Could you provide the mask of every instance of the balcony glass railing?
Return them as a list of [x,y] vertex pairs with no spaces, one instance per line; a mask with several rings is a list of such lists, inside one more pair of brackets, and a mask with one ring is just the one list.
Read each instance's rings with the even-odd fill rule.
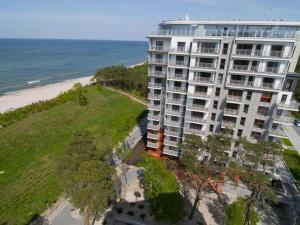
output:
[[239,55],[251,55],[252,51],[252,49],[236,49],[236,54]]
[[148,96],[148,98],[155,99],[161,99],[161,94],[157,94],[149,93]]
[[212,83],[214,82],[214,79],[210,77],[200,77],[202,76],[198,77],[200,76],[197,76],[193,77],[192,81],[197,82]]
[[208,109],[209,108],[205,108],[205,105],[195,104],[187,104],[187,109],[190,110],[200,110],[207,111]]
[[227,98],[227,100],[231,101],[235,101],[240,102],[242,100],[242,96],[234,95],[228,95]]
[[279,72],[279,68],[277,67],[266,67],[265,72],[270,73],[278,73]]
[[279,58],[283,56],[283,51],[281,51],[271,50],[270,55],[272,57],[277,57],[275,58],[279,57]]
[[169,108],[167,108],[165,113],[171,115],[181,116],[183,113],[183,111],[181,110],[173,110]]
[[210,95],[207,95],[207,92],[199,92],[195,91],[194,93],[189,93],[189,95],[193,97],[197,97],[210,98]]
[[202,63],[200,62],[199,64],[199,62],[195,64],[195,67],[198,68],[213,69],[214,69],[214,64],[212,63]]
[[294,118],[290,116],[276,116],[278,115],[272,117],[274,121],[275,122],[282,123],[286,124],[285,123],[289,124],[293,124],[294,120]]
[[149,61],[150,63],[161,64],[167,64],[167,60],[166,59],[156,58],[150,58]]
[[148,105],[149,110],[150,109],[159,110],[161,109],[161,105],[156,105],[152,103],[151,103],[149,104]]
[[262,88],[273,89],[274,87],[274,83],[265,83],[263,82],[261,86]]
[[261,50],[255,50],[254,53],[255,56],[262,56],[263,51]]
[[201,47],[203,48],[199,48],[197,49],[197,53],[208,54],[217,54],[218,52],[218,48],[207,48]]
[[167,91],[172,92],[176,92],[185,93],[186,92],[186,88],[173,86],[167,86]]
[[166,46],[160,45],[152,45],[154,46],[150,46],[150,50],[155,51],[168,51],[168,48]]
[[206,119],[205,121],[204,117],[189,116],[188,115],[185,119],[187,120],[185,121],[188,121],[196,123],[206,123]]
[[162,83],[159,83],[149,82],[148,87],[153,88],[161,88],[162,87]]
[[175,121],[169,119],[165,119],[164,123],[167,125],[181,126],[182,125],[182,121],[181,120]]
[[165,129],[164,133],[167,135],[176,136],[180,136],[180,132],[178,131],[174,131],[166,129]]
[[166,99],[167,103],[174,104],[183,104],[184,100],[185,99],[177,98],[179,99],[175,98],[168,98]]
[[148,114],[148,119],[153,120],[160,120],[161,116],[159,115]]
[[188,29],[159,29],[158,31],[152,32],[149,34],[151,35],[176,36],[194,36],[198,37],[207,36],[222,36],[241,37],[245,37],[266,38],[287,38],[285,39],[295,38],[295,31],[283,31],[261,30],[245,31],[239,30],[233,30],[213,29],[209,29],[197,31],[198,30]]
[[156,143],[148,141],[147,143],[147,147],[153,148],[157,148],[158,144],[156,141]]
[[147,138],[151,138],[156,139],[158,138],[158,134],[156,133],[157,134],[148,132],[147,134]]
[[187,133],[198,135],[204,135],[204,131],[200,129],[190,128],[186,128],[188,127],[184,128],[184,132]]
[[166,72],[164,71],[150,71],[150,74],[151,76],[164,77],[166,76]]
[[165,145],[178,146],[179,145],[179,141],[174,141],[166,139],[165,138],[164,143]]
[[186,74],[182,74],[170,73],[169,76],[169,78],[180,80],[186,80],[187,79],[187,75]]
[[236,122],[234,121],[228,121],[224,120],[226,121],[222,121],[222,125],[223,127],[232,128],[236,127]]
[[158,130],[160,127],[160,125],[152,124],[153,123],[148,123],[148,129]]
[[247,71],[249,67],[248,65],[236,65],[234,64],[232,68],[233,70],[240,71]]
[[234,109],[226,108],[224,110],[224,114],[234,115],[238,115],[239,114],[239,110],[238,109]]

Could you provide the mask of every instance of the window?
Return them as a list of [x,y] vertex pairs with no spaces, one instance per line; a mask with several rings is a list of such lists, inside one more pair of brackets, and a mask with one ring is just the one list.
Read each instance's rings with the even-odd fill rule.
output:
[[287,98],[287,95],[283,94],[285,95],[282,95],[281,99],[281,103],[285,103]]
[[220,94],[220,88],[216,88],[215,96],[216,95],[218,98]]
[[245,119],[245,117],[241,117],[240,124],[240,125],[244,126],[245,124],[246,117]]
[[242,136],[242,132],[243,130],[242,129],[238,129],[237,136],[240,137]]
[[211,132],[213,132],[214,126],[215,125],[210,125],[209,130]]
[[224,69],[225,67],[226,60],[225,59],[221,59],[220,68],[220,69]]
[[180,110],[180,106],[176,105],[172,105],[172,110],[175,111],[179,111]]
[[213,106],[214,109],[217,109],[218,105],[218,101],[214,101]]
[[171,116],[171,121],[178,122],[179,121],[179,117],[175,116]]
[[270,103],[272,98],[272,94],[271,93],[267,93],[266,92],[262,93],[260,101],[263,102],[265,102]]
[[177,51],[182,52],[186,51],[185,50],[185,42],[178,42],[177,45]]
[[223,45],[223,49],[222,54],[225,55],[227,54],[228,50],[228,43],[224,43]]
[[251,100],[252,95],[252,91],[247,91],[246,101],[247,100]]
[[268,107],[260,106],[259,106],[257,111],[257,115],[260,115],[267,116],[268,112]]
[[248,113],[249,105],[245,104],[244,107],[243,111],[244,113]]
[[169,139],[171,141],[175,141],[176,143],[177,139],[178,138],[171,136],[170,136]]
[[261,128],[262,129],[264,125],[265,120],[264,122],[264,120],[255,119],[253,126],[257,128]]
[[223,74],[218,74],[218,83],[221,84],[222,84],[223,76]]
[[253,139],[259,140],[261,135],[261,133],[260,132],[256,132],[252,131],[250,137]]
[[208,87],[202,86],[196,86],[195,88],[195,92],[205,92],[206,94]]
[[202,125],[198,124],[191,123],[190,126],[191,129],[195,129],[200,130],[202,129]]
[[288,79],[285,84],[284,89],[290,91],[291,91],[293,80],[289,79]]
[[212,113],[211,116],[211,120],[214,121],[215,121],[216,115],[216,113]]

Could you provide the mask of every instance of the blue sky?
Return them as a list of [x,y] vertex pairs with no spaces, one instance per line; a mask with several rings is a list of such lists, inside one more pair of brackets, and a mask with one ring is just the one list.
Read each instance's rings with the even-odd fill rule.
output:
[[161,20],[182,18],[187,14],[193,19],[228,19],[232,18],[249,19],[283,19],[300,21],[300,0],[0,0],[0,37],[5,38],[9,37],[22,38],[48,38],[81,39],[145,40],[145,36],[151,31],[155,30],[158,24]]

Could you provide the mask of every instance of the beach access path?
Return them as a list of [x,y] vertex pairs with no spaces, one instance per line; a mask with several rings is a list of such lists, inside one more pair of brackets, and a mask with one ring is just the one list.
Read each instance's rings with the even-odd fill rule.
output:
[[58,83],[27,89],[11,93],[0,97],[0,113],[3,113],[9,111],[35,103],[40,101],[47,100],[57,97],[59,95],[63,92],[70,90],[76,83],[80,83],[84,85],[90,84],[90,79],[91,81],[92,75],[87,77],[83,77],[75,79],[65,81]]

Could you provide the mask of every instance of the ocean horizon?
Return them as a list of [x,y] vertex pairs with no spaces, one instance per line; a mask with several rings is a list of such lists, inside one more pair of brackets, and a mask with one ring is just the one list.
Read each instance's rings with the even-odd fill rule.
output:
[[68,39],[34,39],[0,38],[0,95],[4,95],[9,93],[40,86],[51,84],[82,77],[94,75],[97,70],[104,67],[114,65],[122,65],[127,66],[143,62],[147,60],[147,41],[130,41],[108,40],[90,40]]

